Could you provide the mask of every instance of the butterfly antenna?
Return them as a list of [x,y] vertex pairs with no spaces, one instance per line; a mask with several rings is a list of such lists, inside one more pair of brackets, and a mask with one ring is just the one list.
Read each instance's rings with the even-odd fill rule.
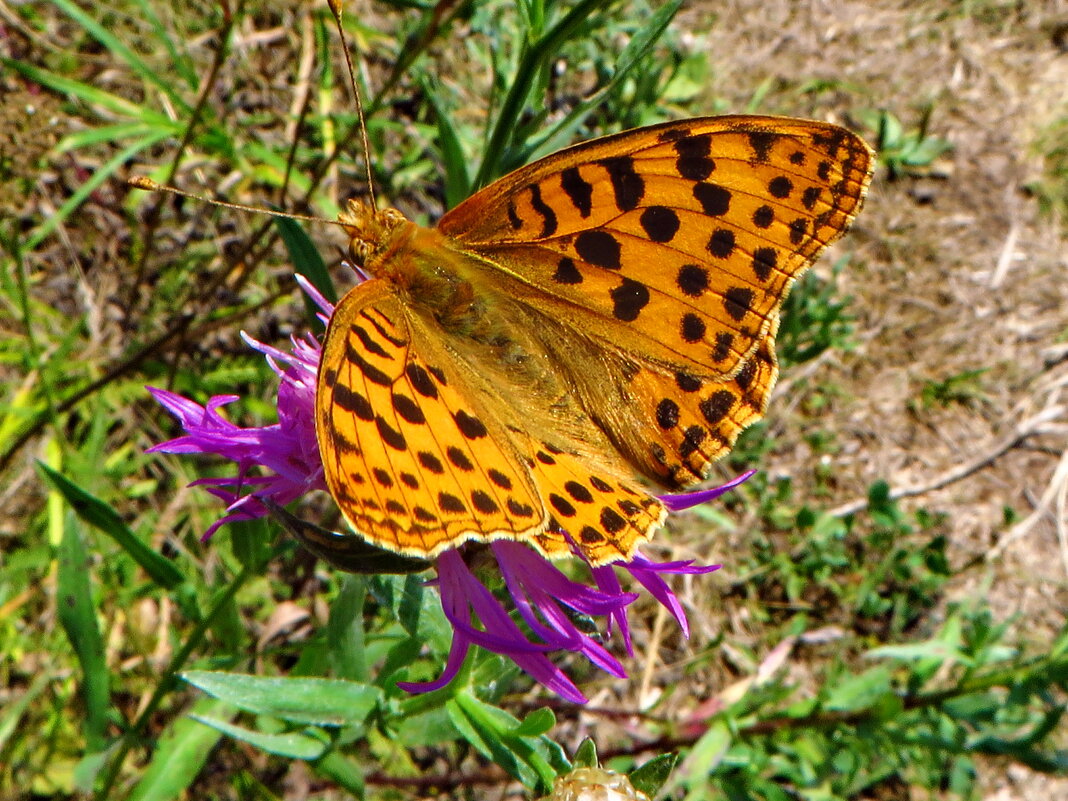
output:
[[362,96],[354,74],[354,67],[342,23],[342,0],[328,0],[328,4],[335,19],[336,25],[342,44],[343,51],[355,100],[365,164],[369,199],[372,210],[377,212],[377,208],[371,166],[371,154],[366,124],[363,109]]
[[148,191],[162,192],[203,202],[212,205],[243,211],[310,222],[323,223],[341,226],[340,221],[311,216],[284,212],[248,205],[222,201],[217,200],[193,193],[180,190],[170,186],[160,184],[145,176],[135,175],[127,179],[127,184],[132,187]]

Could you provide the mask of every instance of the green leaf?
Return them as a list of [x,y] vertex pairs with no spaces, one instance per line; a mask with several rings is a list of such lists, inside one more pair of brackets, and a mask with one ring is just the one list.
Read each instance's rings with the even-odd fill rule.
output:
[[314,729],[308,729],[303,732],[275,733],[266,733],[252,730],[221,720],[206,716],[192,715],[192,719],[236,739],[250,744],[266,752],[285,757],[306,760],[313,760],[323,755],[329,745],[329,741],[322,732]]
[[727,721],[717,718],[693,746],[684,763],[685,782],[688,787],[687,801],[715,796],[710,792],[709,777],[725,756],[733,740],[733,735]]
[[195,670],[182,673],[181,678],[209,694],[244,710],[298,723],[332,726],[350,726],[362,723],[378,703],[381,696],[380,690],[375,687],[345,680],[308,678],[261,677],[245,674]]
[[129,796],[127,801],[169,801],[183,795],[199,774],[221,736],[218,729],[201,725],[198,720],[215,712],[224,713],[223,704],[217,700],[201,697],[195,702],[190,714],[173,721],[164,731],[157,743],[147,767]]
[[82,687],[85,705],[85,735],[89,751],[101,751],[106,745],[107,712],[110,704],[109,675],[105,660],[103,639],[99,629],[90,586],[89,557],[72,513],[65,515],[63,534],[58,553],[57,592],[58,617],[76,654],[83,673]]
[[177,567],[168,559],[149,547],[131,531],[112,508],[39,460],[37,466],[47,480],[64,498],[80,519],[114,539],[156,583],[169,590],[176,588],[184,579]]
[[515,728],[514,732],[516,735],[534,737],[544,734],[551,730],[556,725],[556,719],[554,714],[549,708],[541,708],[532,712],[523,719],[519,726]]
[[343,678],[364,682],[369,679],[365,658],[366,640],[364,628],[364,605],[367,593],[367,578],[361,575],[345,574],[342,579],[341,589],[331,606],[326,629],[326,637],[336,674]]
[[590,767],[594,768],[599,767],[599,760],[597,755],[596,744],[592,738],[586,737],[580,744],[574,755],[573,761],[573,768]]
[[860,675],[846,676],[832,683],[828,689],[828,695],[824,705],[825,709],[847,712],[869,708],[885,696],[891,693],[891,670],[881,666],[866,671]]
[[[331,303],[336,305],[338,297],[328,270],[319,252],[302,227],[294,220],[282,217],[275,217],[274,223],[289,253],[295,272],[303,276]],[[306,310],[313,329],[319,332],[323,331],[323,327],[316,315],[322,311],[308,296],[302,293]]]
[[365,787],[363,774],[358,763],[333,749],[311,765],[314,771],[355,796],[360,801],[365,798]]
[[241,566],[256,574],[264,574],[274,553],[272,545],[276,532],[270,528],[264,518],[232,521],[228,526],[232,549]]
[[519,734],[522,724],[504,710],[485,703],[466,690],[460,690],[446,705],[452,722],[465,738],[482,753],[531,789],[548,791],[558,771],[566,769],[569,764],[558,745],[542,736],[531,738]]
[[656,797],[660,792],[680,758],[677,753],[669,753],[659,755],[648,761],[638,768],[630,772],[628,776],[634,788],[646,794],[650,798]]
[[457,693],[456,697],[447,702],[446,707],[451,721],[467,742],[486,758],[494,762],[510,775],[528,787],[533,787],[537,780],[535,775],[501,740],[492,723],[476,710],[469,713],[466,704],[459,703],[459,698],[464,693]]
[[864,657],[874,659],[889,658],[907,661],[915,661],[925,659],[937,660],[941,664],[949,662],[959,662],[969,666],[973,661],[959,649],[948,643],[935,640],[929,640],[924,642],[898,645],[890,645],[877,647],[865,652]]

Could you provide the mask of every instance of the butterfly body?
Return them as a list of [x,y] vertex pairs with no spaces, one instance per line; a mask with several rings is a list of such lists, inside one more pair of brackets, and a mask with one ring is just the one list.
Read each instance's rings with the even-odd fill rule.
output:
[[340,218],[352,237],[352,255],[372,279],[354,288],[337,306],[325,339],[317,399],[317,430],[328,486],[354,530],[371,542],[407,555],[429,557],[468,540],[518,539],[551,556],[567,554],[574,543],[594,565],[625,558],[663,522],[664,506],[647,487],[679,489],[702,480],[743,429],[763,414],[777,371],[773,344],[780,306],[793,280],[843,231],[859,208],[870,176],[873,155],[860,139],[841,128],[821,123],[753,117],[692,119],[619,134],[564,150],[505,176],[449,212],[434,229],[417,226],[398,213],[354,202]]

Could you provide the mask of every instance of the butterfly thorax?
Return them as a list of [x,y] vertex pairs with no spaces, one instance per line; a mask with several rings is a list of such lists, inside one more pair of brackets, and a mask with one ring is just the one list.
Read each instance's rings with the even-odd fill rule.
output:
[[[543,340],[550,322],[493,285],[486,263],[461,243],[436,229],[416,225],[394,209],[375,210],[362,201],[350,201],[348,209],[338,217],[352,238],[350,249],[353,260],[371,277],[388,283],[409,314],[412,323],[446,346],[470,370],[469,377],[512,407],[500,413],[505,423],[521,424],[561,447],[576,448],[603,436],[579,409],[575,388],[565,375],[548,370],[547,365],[556,362]],[[534,421],[545,421],[544,431]]]
[[469,277],[474,273],[471,257],[450,246],[450,240],[438,230],[417,225],[394,208],[376,210],[365,201],[351,200],[346,211],[339,214],[339,220],[350,235],[350,253],[354,261],[368,274],[391,283],[410,307],[430,316],[449,333],[485,342],[501,340],[504,325],[492,322],[485,296],[477,292]]

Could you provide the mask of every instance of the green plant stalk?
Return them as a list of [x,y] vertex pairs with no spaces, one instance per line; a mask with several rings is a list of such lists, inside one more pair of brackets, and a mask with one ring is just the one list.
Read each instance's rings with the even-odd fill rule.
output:
[[182,647],[171,660],[145,708],[131,727],[124,733],[108,765],[103,781],[94,797],[98,801],[105,801],[111,797],[111,791],[127,755],[164,698],[174,685],[177,674],[204,640],[206,633],[244,585],[257,572],[245,567],[217,598],[206,616],[199,621]]
[[497,168],[509,137],[513,135],[517,121],[530,90],[535,72],[545,61],[550,53],[558,52],[560,42],[566,39],[574,28],[582,22],[595,10],[605,4],[602,0],[584,0],[569,11],[567,15],[548,32],[534,43],[523,55],[510,89],[497,116],[497,123],[486,147],[484,157],[472,186],[473,191],[479,189],[490,180],[490,171]]
[[[927,693],[899,695],[903,712],[934,708],[957,698],[1000,687],[1008,687],[1041,678],[1040,673],[1068,672],[1068,654],[1051,659],[1037,657],[1027,662],[962,681],[954,687]],[[827,729],[845,725],[852,726],[880,721],[876,711],[869,707],[860,710],[841,712],[818,711],[804,716],[779,715],[734,727],[736,737],[768,735],[784,730]],[[620,756],[629,756],[643,752],[657,750],[664,752],[691,746],[700,738],[701,734],[669,735],[640,745],[600,751],[601,761]]]

